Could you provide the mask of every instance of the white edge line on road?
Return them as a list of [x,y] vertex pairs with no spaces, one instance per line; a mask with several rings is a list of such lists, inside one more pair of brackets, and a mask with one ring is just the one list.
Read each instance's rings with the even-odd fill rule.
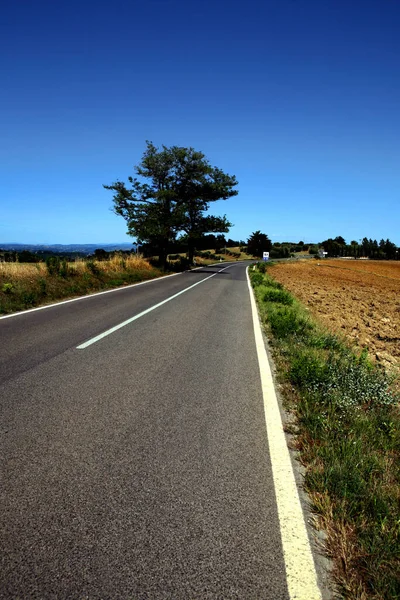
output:
[[[95,297],[102,295],[111,293],[154,282],[179,275],[183,274],[182,272],[171,274],[132,284],[126,286],[122,286],[112,289],[103,291],[66,300],[30,309],[25,310],[2,316],[0,316],[0,320],[20,316],[29,313],[47,309],[50,308]],[[216,264],[200,266],[192,270],[196,270],[212,266],[219,266],[221,263],[214,263]]]
[[251,303],[254,329],[260,373],[267,433],[278,512],[289,596],[291,600],[322,600],[321,592],[318,586],[316,571],[308,537],[305,522],[285,436],[279,407],[258,314],[256,303],[247,267],[246,271]]
[[138,314],[111,328],[78,346],[77,345],[77,349],[84,349],[116,331],[138,319],[152,311],[176,298],[182,294],[188,291],[210,279],[228,268],[233,265],[229,265],[224,268],[186,288],[162,301],[152,306]]
[[182,272],[178,273],[174,273],[169,275],[158,277],[148,280],[132,284],[126,286],[122,286],[108,290],[103,291],[74,298],[42,306],[13,313],[8,315],[0,316],[0,320],[20,316],[29,313],[46,309],[59,306],[61,305],[88,299],[102,295],[111,293],[150,283],[151,283],[165,279],[169,277],[173,277],[178,275],[182,275]]

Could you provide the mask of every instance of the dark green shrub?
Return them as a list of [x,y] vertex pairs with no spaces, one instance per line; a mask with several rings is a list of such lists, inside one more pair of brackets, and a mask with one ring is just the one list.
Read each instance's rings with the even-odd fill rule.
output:
[[49,274],[52,275],[58,275],[60,271],[61,266],[61,262],[59,257],[57,256],[48,256],[46,259],[46,266]]
[[168,262],[167,266],[169,270],[171,270],[175,272],[181,272],[189,269],[191,265],[189,259],[185,257],[179,256],[179,258],[176,262],[170,263],[172,262]]
[[285,338],[291,335],[302,336],[309,332],[313,328],[310,322],[297,314],[296,310],[285,306],[270,312],[268,319],[273,334],[278,338]]
[[66,259],[63,259],[61,262],[59,269],[59,275],[64,278],[65,278],[70,274],[70,270],[69,265]]
[[47,283],[45,279],[43,278],[41,278],[38,280],[40,293],[43,297],[44,296],[47,294]]
[[324,333],[316,333],[315,335],[311,336],[307,344],[312,347],[317,348],[328,350],[340,350],[341,346],[340,340],[334,335],[330,333]]
[[291,382],[301,388],[314,389],[327,380],[327,371],[325,363],[319,358],[315,356],[302,353],[298,357],[293,358],[290,370],[288,375]]
[[2,287],[2,292],[6,293],[4,294],[9,294],[13,291],[13,287],[14,287],[12,283],[4,283]]
[[279,282],[267,276],[265,279],[264,284],[269,287],[279,290],[283,290],[284,289],[282,284]]
[[98,275],[100,272],[100,271],[96,263],[92,260],[88,260],[87,262],[86,260],[86,266],[89,271],[94,275]]
[[23,292],[21,296],[21,300],[25,308],[28,308],[36,305],[37,301],[36,293],[32,292]]
[[263,302],[274,302],[286,305],[293,305],[293,298],[286,290],[273,288],[267,290],[263,296]]
[[266,262],[260,262],[256,264],[259,272],[264,274],[266,272],[267,266]]
[[250,277],[251,282],[254,288],[255,287],[256,287],[262,284],[263,284],[264,280],[262,273],[256,272],[251,272]]

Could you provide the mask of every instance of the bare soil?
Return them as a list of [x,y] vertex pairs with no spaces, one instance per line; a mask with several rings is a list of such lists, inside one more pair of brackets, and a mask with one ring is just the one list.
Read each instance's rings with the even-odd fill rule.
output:
[[280,263],[273,267],[270,274],[279,281],[305,305],[315,317],[333,332],[344,335],[351,344],[359,349],[367,348],[371,358],[386,368],[400,374],[400,261],[328,260],[314,260]]

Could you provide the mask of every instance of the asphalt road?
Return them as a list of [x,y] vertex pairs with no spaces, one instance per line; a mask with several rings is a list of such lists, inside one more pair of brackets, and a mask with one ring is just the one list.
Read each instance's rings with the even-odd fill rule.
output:
[[[251,599],[288,600],[288,595],[267,439],[245,264],[239,262],[220,272],[217,266],[0,320],[0,351],[1,531],[0,598],[152,599]],[[77,346],[200,281],[200,284],[82,350]]]

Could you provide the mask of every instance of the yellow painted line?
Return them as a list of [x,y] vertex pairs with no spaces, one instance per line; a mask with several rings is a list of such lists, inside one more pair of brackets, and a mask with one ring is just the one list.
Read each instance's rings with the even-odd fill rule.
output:
[[305,522],[285,436],[280,412],[268,358],[264,343],[255,300],[247,269],[247,278],[250,295],[253,319],[254,332],[259,364],[268,440],[280,527],[289,596],[291,600],[322,600],[321,592],[318,586],[314,562],[306,529]]

